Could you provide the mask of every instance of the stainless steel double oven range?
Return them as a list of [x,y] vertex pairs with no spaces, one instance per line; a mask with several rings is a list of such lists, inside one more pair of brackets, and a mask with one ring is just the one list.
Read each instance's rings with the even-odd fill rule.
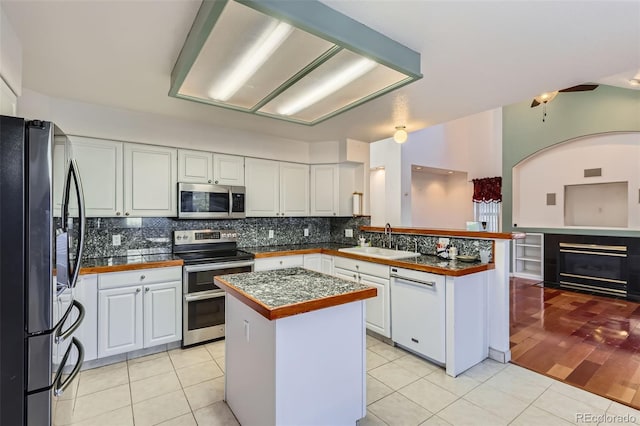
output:
[[183,335],[182,346],[188,346],[225,336],[225,292],[214,284],[214,276],[236,273],[253,271],[254,255],[250,253],[237,249],[237,232],[230,230],[199,230],[195,231],[174,231],[173,246],[173,253],[184,261],[183,272]]

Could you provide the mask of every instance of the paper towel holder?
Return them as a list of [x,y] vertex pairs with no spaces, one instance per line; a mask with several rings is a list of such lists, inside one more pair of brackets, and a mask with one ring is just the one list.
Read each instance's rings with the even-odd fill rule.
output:
[[359,192],[353,192],[352,196],[353,198],[353,216],[362,216],[363,198],[363,193]]

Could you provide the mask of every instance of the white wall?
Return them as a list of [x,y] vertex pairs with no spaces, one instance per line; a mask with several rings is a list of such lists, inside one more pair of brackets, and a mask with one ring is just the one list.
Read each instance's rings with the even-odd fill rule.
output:
[[465,229],[466,221],[473,220],[473,207],[470,201],[473,193],[473,185],[467,181],[467,175],[463,173],[456,173],[452,175],[446,175],[427,172],[420,172],[412,171],[412,203],[411,207],[412,225],[416,227]]
[[[419,226],[413,224],[412,201],[411,165],[415,165],[466,172],[469,181],[475,178],[502,176],[502,109],[498,108],[413,132],[409,133],[407,142],[401,145],[397,144],[390,138],[371,144],[371,169],[382,165],[385,169],[385,212],[378,209],[379,203],[372,198],[381,193],[381,189],[373,186],[382,183],[382,179],[371,179],[371,206],[372,224],[383,224],[389,221],[392,225]],[[468,208],[473,208],[470,195]]]
[[[628,182],[628,229],[640,229],[640,204],[639,199],[640,177],[640,132],[605,134],[581,138],[550,147],[531,156],[516,165],[513,169],[513,222],[520,227],[543,228],[567,228],[564,223],[564,185],[615,182]],[[583,169],[602,168],[602,176],[585,178]],[[594,197],[593,204],[602,203],[599,213],[606,214],[610,206],[603,201],[605,197]],[[546,206],[546,193],[556,193],[556,205]],[[584,225],[578,228],[589,228]]]
[[18,37],[3,10],[0,2],[0,76],[17,96],[20,96],[22,92],[22,50],[21,43]]
[[227,129],[196,122],[190,122],[165,116],[110,107],[65,99],[50,97],[25,88],[22,95],[18,100],[18,114],[27,118],[35,118],[54,121],[66,134],[126,141],[204,150],[285,161],[310,163],[310,143],[286,139],[233,129]]

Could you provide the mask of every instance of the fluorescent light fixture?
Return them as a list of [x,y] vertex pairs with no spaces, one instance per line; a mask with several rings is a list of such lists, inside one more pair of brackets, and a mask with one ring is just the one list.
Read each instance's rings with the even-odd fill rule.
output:
[[278,113],[282,115],[292,115],[302,110],[319,101],[342,88],[348,84],[372,70],[378,63],[366,58],[363,58],[354,63],[326,79],[322,82],[312,88],[299,98],[279,108]]
[[226,101],[234,95],[257,71],[288,37],[294,28],[287,23],[274,20],[274,21],[261,35],[256,42],[245,53],[242,57],[230,70],[225,77],[221,80],[209,91],[209,95],[212,99],[220,101]]

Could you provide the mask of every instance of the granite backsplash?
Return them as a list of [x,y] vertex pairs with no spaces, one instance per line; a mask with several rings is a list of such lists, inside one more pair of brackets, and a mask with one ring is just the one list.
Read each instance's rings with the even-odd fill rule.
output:
[[[171,253],[172,235],[173,230],[206,229],[233,229],[239,233],[238,247],[269,246],[288,244],[302,244],[327,242],[356,245],[360,234],[359,227],[370,225],[370,217],[293,217],[277,218],[255,218],[216,220],[180,220],[173,218],[87,218],[87,234],[83,259],[141,254]],[[113,235],[120,235],[121,244],[117,246],[112,245]],[[353,237],[345,237],[345,229],[353,229]],[[274,230],[274,238],[268,238],[269,230]],[[309,228],[309,236],[304,236],[304,228]]]

